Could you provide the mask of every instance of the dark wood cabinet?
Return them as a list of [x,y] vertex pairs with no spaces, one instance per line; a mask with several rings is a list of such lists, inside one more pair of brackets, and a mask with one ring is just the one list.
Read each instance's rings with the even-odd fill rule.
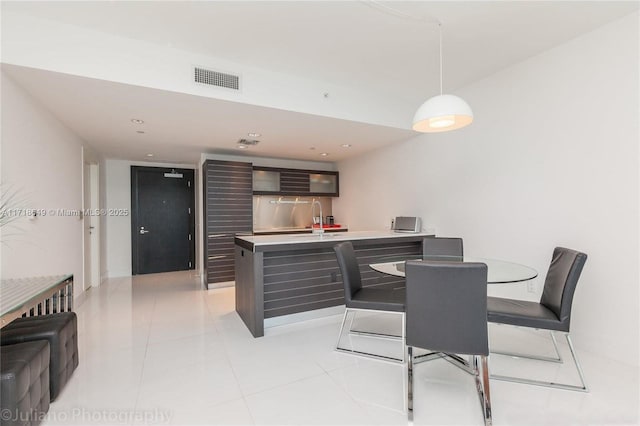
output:
[[280,168],[253,166],[255,180],[253,194],[260,195],[319,196],[335,197],[339,197],[339,172],[335,171],[323,171]]
[[303,170],[285,169],[280,172],[280,193],[283,193],[291,195],[305,194],[309,194],[310,190],[309,172]]
[[234,239],[236,235],[251,235],[253,227],[253,204],[252,200],[253,190],[252,164],[248,163],[208,160],[203,165],[203,215],[204,219],[203,234],[204,270],[207,284],[211,284],[231,281],[235,280]]

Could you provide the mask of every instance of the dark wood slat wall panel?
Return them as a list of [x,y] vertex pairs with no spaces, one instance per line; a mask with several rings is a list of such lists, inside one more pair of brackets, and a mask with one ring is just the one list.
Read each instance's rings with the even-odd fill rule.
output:
[[284,170],[280,172],[280,192],[297,192],[308,193],[310,189],[309,173],[305,171],[297,172],[293,170]]
[[[342,279],[333,248],[274,252],[265,252],[263,260],[264,268],[264,317],[268,318],[344,304],[344,291]],[[356,242],[355,247],[364,287],[388,288],[399,289],[405,287],[404,279],[385,275],[372,270],[368,265],[392,256],[422,255],[422,242],[410,242],[401,244],[393,243],[362,247],[358,247]]]
[[262,336],[264,332],[263,309],[264,303],[262,287],[256,284],[262,281],[263,262],[263,257],[262,253],[254,253],[237,246],[235,248],[235,256],[237,267],[235,272],[236,288],[235,296],[237,312],[254,336]]
[[208,160],[203,164],[204,226],[204,265],[208,284],[235,280],[235,251],[234,239],[236,234],[251,234],[253,226],[253,203],[252,199],[253,173],[252,163],[246,163]]
[[[275,290],[271,289],[268,293],[265,293],[265,302],[275,300],[279,300],[293,297],[304,296],[309,293],[310,287],[294,287],[290,289]],[[343,287],[342,282],[333,282],[335,283],[323,284],[317,284],[313,286],[313,291],[317,293],[337,292],[343,292]]]

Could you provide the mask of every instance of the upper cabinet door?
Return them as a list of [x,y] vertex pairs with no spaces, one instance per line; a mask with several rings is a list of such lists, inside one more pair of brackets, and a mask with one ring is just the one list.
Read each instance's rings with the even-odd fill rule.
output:
[[265,170],[253,169],[253,192],[280,192],[280,181],[281,177],[279,171],[271,170]]
[[325,194],[334,196],[338,196],[338,174],[336,171],[331,173],[313,173],[309,174],[310,190],[310,194]]

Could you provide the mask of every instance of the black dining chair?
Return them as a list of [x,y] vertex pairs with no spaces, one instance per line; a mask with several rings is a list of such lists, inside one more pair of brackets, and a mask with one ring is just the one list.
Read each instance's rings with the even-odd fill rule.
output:
[[[363,287],[359,266],[353,246],[351,242],[343,242],[333,246],[344,283],[345,312],[340,329],[336,346],[337,351],[389,361],[404,362],[405,358],[404,334],[405,330],[405,293],[404,289],[382,289]],[[402,347],[402,358],[397,358],[348,349],[340,348],[340,342],[345,326],[348,314],[353,311],[349,332],[352,332],[353,317],[357,311],[398,314],[402,316],[402,330],[400,336],[392,336],[380,333],[362,332],[356,334],[369,337],[396,340],[400,340]]]
[[[471,355],[474,375],[486,426],[492,423],[490,395],[488,358],[489,354],[487,324],[487,265],[482,263],[465,263],[453,261],[407,261],[406,266],[406,343],[408,347],[408,386],[407,401],[409,420],[413,421],[413,378],[414,362],[413,347],[449,354],[464,354]],[[478,356],[480,357],[482,368],[478,368]]]
[[540,302],[534,302],[494,297],[488,297],[488,322],[549,331],[558,357],[552,358],[505,352],[491,351],[499,354],[544,361],[562,362],[553,332],[564,332],[564,334],[581,381],[580,386],[498,375],[491,376],[495,379],[558,388],[567,390],[588,391],[583,372],[577,357],[569,334],[573,297],[578,281],[587,258],[586,254],[566,248],[556,247],[547,273]]
[[451,260],[463,260],[463,238],[437,237],[428,237],[423,240],[423,258],[427,260],[431,259],[435,260],[440,259],[443,257],[451,258]]

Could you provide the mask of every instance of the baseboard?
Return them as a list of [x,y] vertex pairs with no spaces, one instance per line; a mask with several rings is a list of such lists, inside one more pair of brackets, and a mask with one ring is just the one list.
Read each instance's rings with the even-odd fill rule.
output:
[[211,290],[212,289],[222,288],[233,287],[235,286],[235,281],[229,281],[225,282],[211,283],[207,285],[207,289]]
[[337,306],[308,311],[286,315],[264,319],[264,327],[268,328],[310,320],[338,315],[343,315],[346,307],[342,305]]

